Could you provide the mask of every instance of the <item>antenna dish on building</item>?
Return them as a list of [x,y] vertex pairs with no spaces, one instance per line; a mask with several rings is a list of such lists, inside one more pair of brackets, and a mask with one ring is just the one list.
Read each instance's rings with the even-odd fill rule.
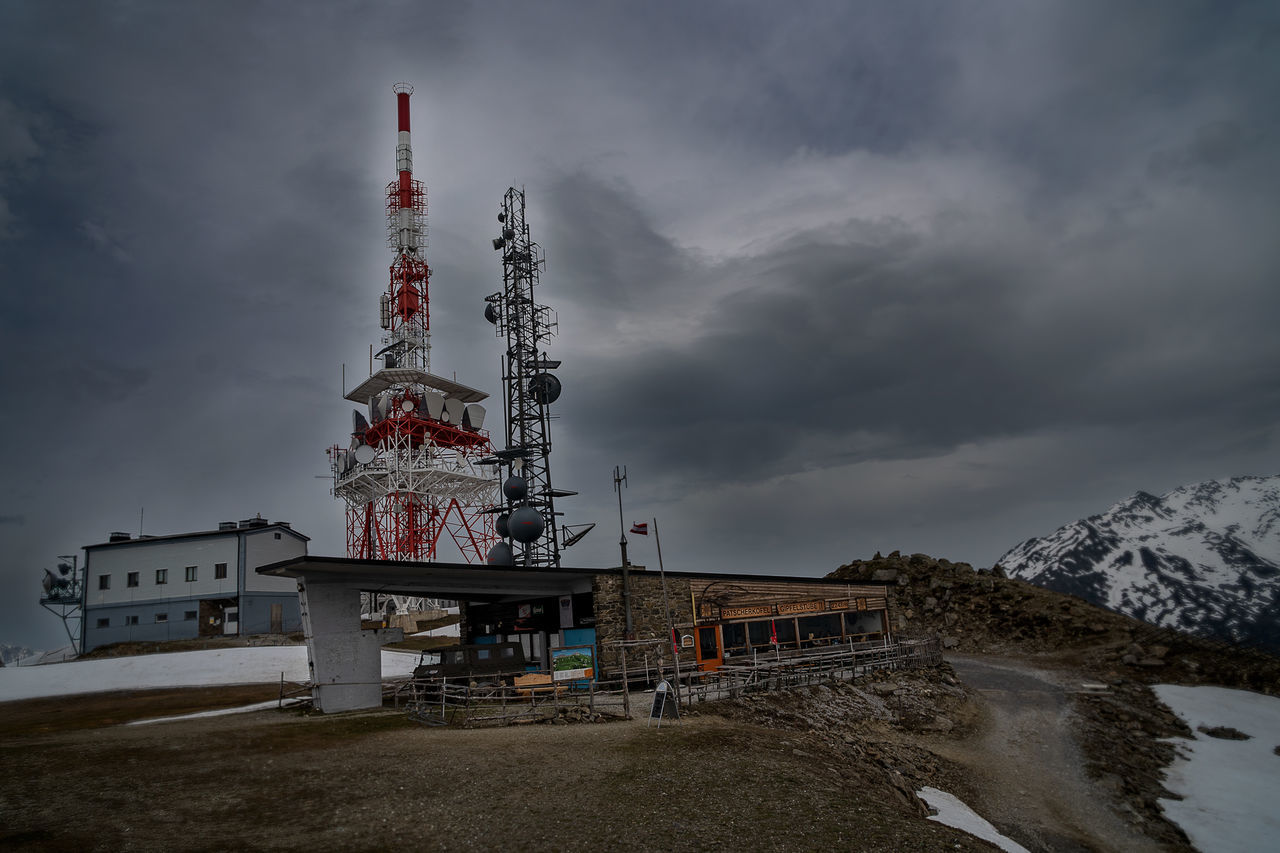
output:
[[504,542],[499,542],[492,547],[488,553],[486,561],[488,565],[495,566],[513,566],[513,553],[510,545]]
[[353,453],[356,461],[361,464],[367,464],[373,461],[376,456],[376,452],[375,448],[367,444],[362,443],[355,448]]

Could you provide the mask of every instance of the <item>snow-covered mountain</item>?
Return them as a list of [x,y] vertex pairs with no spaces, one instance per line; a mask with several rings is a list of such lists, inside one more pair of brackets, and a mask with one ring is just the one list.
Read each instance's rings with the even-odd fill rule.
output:
[[1006,553],[998,562],[1010,576],[1076,596],[1156,625],[1280,649],[1280,476],[1248,476],[1198,483],[1178,488],[1158,498],[1142,491],[1102,513],[1065,526],[1046,537],[1027,540]]

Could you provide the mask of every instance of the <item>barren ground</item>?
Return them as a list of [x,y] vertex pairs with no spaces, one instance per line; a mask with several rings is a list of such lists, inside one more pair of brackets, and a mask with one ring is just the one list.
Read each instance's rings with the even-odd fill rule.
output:
[[[129,728],[122,721],[260,701],[274,695],[275,687],[159,691],[0,703],[0,849],[91,850],[362,850],[366,849],[689,850],[743,849],[984,850],[987,844],[926,819],[913,791],[926,784],[954,792],[1029,850],[1186,850],[1178,835],[1131,808],[1122,820],[1108,804],[1125,809],[1123,790],[1088,779],[1089,758],[1075,744],[1092,730],[1072,718],[1071,676],[1049,673],[1025,662],[965,656],[955,669],[971,687],[957,683],[950,668],[708,704],[659,730],[637,721],[464,730],[422,727],[395,710],[327,716],[274,711]],[[1146,736],[1125,730],[1125,741]]]

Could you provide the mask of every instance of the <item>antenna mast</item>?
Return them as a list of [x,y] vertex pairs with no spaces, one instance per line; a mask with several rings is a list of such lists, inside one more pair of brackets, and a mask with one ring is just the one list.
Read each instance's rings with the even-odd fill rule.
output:
[[507,476],[502,486],[506,512],[498,518],[498,532],[515,544],[499,543],[490,553],[488,563],[536,568],[554,568],[560,566],[560,546],[556,536],[555,498],[577,494],[571,491],[553,489],[551,475],[550,405],[559,397],[563,386],[552,372],[562,363],[546,357],[543,347],[557,332],[557,320],[549,307],[536,303],[534,291],[544,264],[540,246],[530,239],[523,190],[507,189],[498,218],[502,233],[492,241],[494,249],[503,253],[503,290],[486,298],[485,315],[508,345],[503,360],[503,377],[507,410],[506,429],[507,448],[494,454],[505,465]]
[[397,101],[398,133],[396,151],[397,178],[386,189],[388,246],[394,250],[388,286],[379,299],[382,348],[373,355],[382,365],[345,397],[363,407],[354,411],[350,446],[329,448],[334,496],[346,502],[347,556],[363,559],[432,561],[438,559],[437,547],[446,531],[467,562],[481,562],[495,539],[492,520],[483,510],[497,500],[497,468],[479,461],[493,451],[488,435],[483,429],[485,393],[430,372],[429,267],[425,259],[427,198],[425,185],[413,178],[409,101],[413,87],[402,82],[393,88]]

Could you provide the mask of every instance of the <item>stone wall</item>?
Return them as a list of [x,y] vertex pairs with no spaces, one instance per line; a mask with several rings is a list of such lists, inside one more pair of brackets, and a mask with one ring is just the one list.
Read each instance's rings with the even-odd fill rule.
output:
[[[617,642],[625,638],[625,617],[622,575],[601,575],[593,576],[592,590],[601,670],[606,673],[619,673],[621,664]],[[630,594],[633,634],[637,641],[660,639],[665,641],[661,649],[663,659],[670,663],[670,633],[660,574],[633,568],[630,574]],[[693,616],[690,581],[686,578],[668,577],[666,602],[670,605],[671,619],[680,635],[692,634]],[[647,650],[651,665],[656,663],[658,647],[644,646],[627,651],[628,670],[641,668]],[[680,660],[682,669],[697,667],[694,648],[681,649]]]

